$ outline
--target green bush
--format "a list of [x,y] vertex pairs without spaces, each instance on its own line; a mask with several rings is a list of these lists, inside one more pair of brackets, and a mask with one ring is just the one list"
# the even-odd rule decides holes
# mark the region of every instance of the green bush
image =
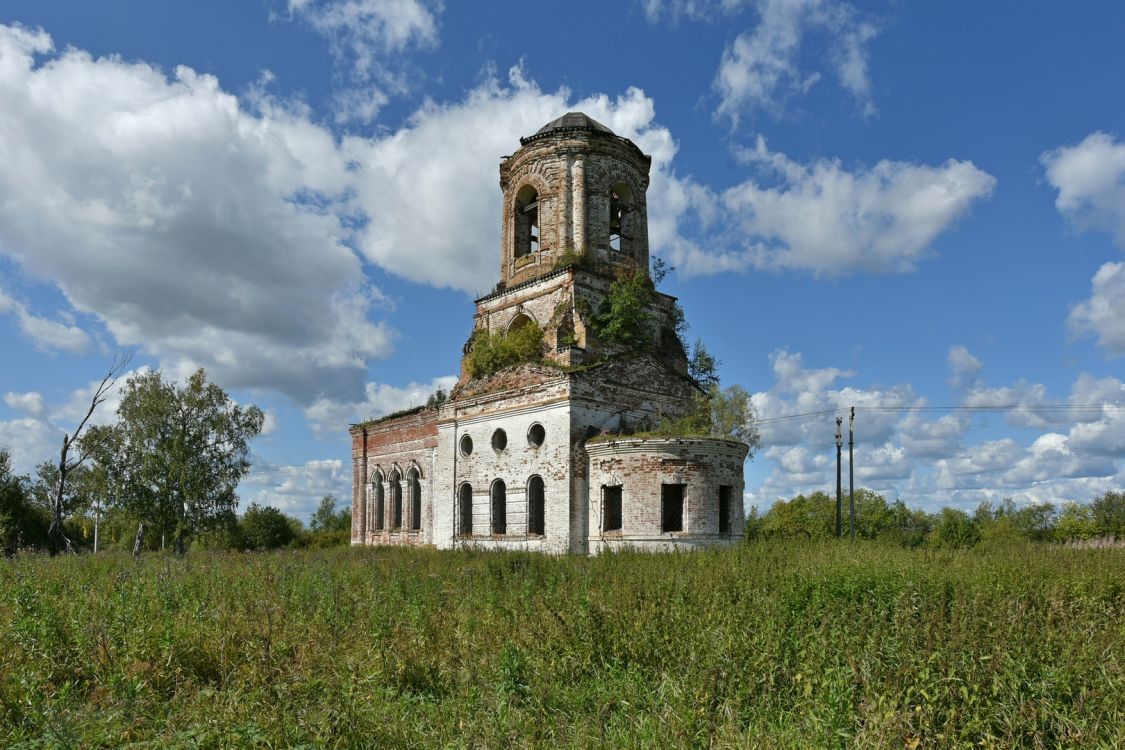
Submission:
[[634,347],[648,344],[652,338],[651,332],[652,316],[650,312],[655,300],[655,288],[648,276],[639,268],[620,269],[607,294],[591,322],[596,333],[603,341]]
[[1098,527],[1092,507],[1074,502],[1067,502],[1064,506],[1062,511],[1057,520],[1054,532],[1055,539],[1061,542],[1090,539],[1098,535]]
[[254,550],[264,550],[275,549],[286,546],[298,538],[298,530],[294,527],[293,520],[272,506],[262,506],[252,503],[239,521],[243,549]]
[[485,329],[481,329],[475,332],[467,359],[467,364],[472,377],[482,377],[520,363],[541,361],[543,354],[543,332],[537,324],[530,322],[516,329],[503,333],[494,334]]
[[1125,492],[1110,491],[1093,501],[1091,505],[1094,520],[1099,535],[1114,535],[1125,539]]
[[306,542],[306,546],[316,549],[323,549],[335,547],[345,547],[350,545],[351,539],[351,533],[350,529],[316,532],[310,532],[305,535]]
[[981,538],[980,528],[965,512],[951,508],[943,508],[931,533],[931,542],[935,547],[951,549],[961,549],[971,547],[977,544]]
[[590,255],[576,251],[573,247],[567,247],[563,252],[558,255],[553,265],[553,269],[559,269],[571,266],[577,266],[581,268],[590,269],[594,267],[594,261]]
[[0,552],[11,552],[25,548],[42,548],[46,546],[48,539],[49,518],[42,508],[33,503],[30,483],[27,477],[14,475],[11,469],[10,454],[7,448],[0,447]]

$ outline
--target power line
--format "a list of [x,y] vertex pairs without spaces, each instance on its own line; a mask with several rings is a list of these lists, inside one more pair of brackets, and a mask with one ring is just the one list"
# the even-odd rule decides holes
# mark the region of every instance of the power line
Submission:
[[[854,406],[856,412],[901,412],[924,413],[1031,413],[1064,414],[1068,413],[1085,414],[1097,413],[1107,410],[1125,410],[1125,403],[1103,403],[1101,404],[1080,404],[1074,405],[1052,404],[1037,405],[1019,404],[960,406],[914,406],[910,405],[866,406]],[[841,414],[849,410],[844,407],[762,418],[757,420],[757,424],[771,424],[789,421],[798,421]]]
[[1106,409],[1125,409],[1125,404],[1111,403],[1103,404],[1083,404],[1079,405],[1047,404],[970,405],[964,406],[856,406],[856,410],[867,411],[907,411],[930,412],[1009,412],[1013,411],[1032,412],[1053,412],[1100,411]]

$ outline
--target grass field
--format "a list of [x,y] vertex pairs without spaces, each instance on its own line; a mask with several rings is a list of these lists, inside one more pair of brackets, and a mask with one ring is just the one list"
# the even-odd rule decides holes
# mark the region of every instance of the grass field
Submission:
[[592,559],[420,550],[333,550],[267,554],[193,553],[184,558],[104,555],[52,559],[30,556],[0,563],[0,747],[413,747],[1125,747],[1125,552],[1027,545],[943,554],[878,545],[774,543],[676,556],[615,555]]

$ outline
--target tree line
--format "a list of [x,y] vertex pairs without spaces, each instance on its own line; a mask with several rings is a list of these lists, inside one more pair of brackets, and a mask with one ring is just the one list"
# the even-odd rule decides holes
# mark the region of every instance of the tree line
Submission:
[[335,498],[324,497],[309,530],[274,509],[253,505],[239,519],[236,486],[250,469],[250,441],[261,432],[265,416],[258,407],[237,404],[199,368],[182,385],[156,371],[135,372],[126,381],[113,424],[95,424],[92,419],[97,408],[106,401],[130,359],[120,356],[95,390],[88,408],[74,432],[64,435],[58,460],[40,463],[33,476],[18,476],[12,471],[10,451],[0,445],[0,548],[10,553],[19,549],[43,549],[54,553],[86,547],[129,544],[135,550],[170,547],[182,555],[189,540],[243,549],[277,546],[276,540],[325,542],[319,535],[337,535],[350,527],[350,510],[335,511]]
[[[862,487],[855,492],[856,538],[888,541],[908,547],[967,548],[982,543],[1015,541],[1068,542],[1107,538],[1125,541],[1125,492],[1109,491],[1087,503],[1070,502],[1033,504],[1018,506],[1009,498],[999,503],[981,502],[972,514],[949,506],[933,513],[907,506],[901,499],[889,504],[882,495]],[[777,538],[831,539],[835,533],[835,497],[819,491],[778,501],[764,514],[753,508],[747,518],[745,531],[747,540]],[[844,497],[844,535],[848,534],[848,500]]]
[[[350,543],[351,506],[339,507],[335,496],[324,495],[308,524],[273,507],[253,503],[240,515],[233,512],[189,537],[192,548],[222,549],[248,551],[282,548],[345,546]],[[49,461],[39,465],[35,476],[17,475],[12,470],[9,449],[0,446],[0,552],[10,555],[20,551],[50,551],[51,494],[56,486],[55,465]],[[118,504],[103,506],[88,492],[90,475],[84,470],[78,470],[74,487],[67,492],[68,503],[63,525],[72,551],[94,552],[96,534],[100,550],[133,550],[136,540],[135,533],[141,520],[130,509]],[[149,534],[140,547],[148,552],[158,550],[168,542],[157,534]]]

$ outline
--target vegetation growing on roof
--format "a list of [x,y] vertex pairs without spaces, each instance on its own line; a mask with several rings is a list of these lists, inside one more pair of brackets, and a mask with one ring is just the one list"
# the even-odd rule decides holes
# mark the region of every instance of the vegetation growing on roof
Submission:
[[717,382],[707,387],[694,398],[691,410],[682,416],[663,418],[654,425],[638,425],[635,429],[619,434],[609,434],[592,437],[588,442],[600,442],[624,437],[647,438],[715,438],[739,441],[747,444],[751,448],[747,458],[752,458],[760,443],[760,435],[756,415],[748,392],[740,386],[735,385],[722,389]]
[[543,361],[543,332],[539,325],[532,321],[518,328],[502,333],[492,333],[485,329],[475,331],[466,361],[470,373],[474,378],[488,375],[517,364]]
[[588,311],[591,329],[603,341],[633,349],[666,346],[669,340],[674,348],[678,344],[686,352],[684,336],[687,326],[682,307],[674,302],[669,311],[670,319],[657,340],[653,335],[654,316],[652,310],[657,306],[658,296],[656,285],[660,283],[671,269],[663,260],[657,258],[652,261],[651,276],[636,266],[622,265],[615,268],[615,276],[608,292],[596,311]]
[[589,269],[593,267],[593,259],[587,254],[578,252],[573,246],[567,246],[556,258],[553,265],[553,269],[557,270],[572,266]]

